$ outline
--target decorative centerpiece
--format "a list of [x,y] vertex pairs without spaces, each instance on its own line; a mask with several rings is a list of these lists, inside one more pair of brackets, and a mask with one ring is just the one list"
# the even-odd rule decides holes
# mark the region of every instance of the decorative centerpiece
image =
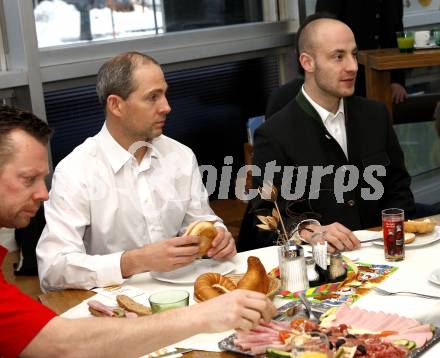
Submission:
[[273,203],[272,215],[267,216],[257,215],[258,220],[262,222],[256,226],[263,230],[277,231],[278,235],[277,240],[278,250],[279,268],[282,288],[291,292],[306,290],[309,286],[303,248],[300,244],[300,241],[293,237],[289,237],[277,202],[278,192],[273,183],[263,184],[263,187],[259,187],[258,191],[262,199]]
[[[258,228],[262,230],[277,232],[277,238],[276,243],[278,247],[279,271],[282,289],[293,292],[309,289],[309,281],[320,284],[342,281],[346,278],[347,272],[342,261],[342,257],[339,252],[331,254],[327,253],[327,242],[325,239],[326,232],[318,230],[313,232],[308,225],[312,224],[320,226],[319,221],[312,219],[303,220],[299,216],[294,224],[294,230],[289,230],[283,219],[278,203],[278,191],[272,183],[264,183],[263,186],[258,188],[258,192],[261,198],[272,203],[273,207],[271,211],[271,215],[256,215],[259,221]],[[307,272],[313,273],[310,267],[307,271],[302,242],[307,241],[299,235],[303,230],[309,231],[311,235],[307,242],[312,246],[313,264],[319,276],[318,280],[315,276],[309,278]]]

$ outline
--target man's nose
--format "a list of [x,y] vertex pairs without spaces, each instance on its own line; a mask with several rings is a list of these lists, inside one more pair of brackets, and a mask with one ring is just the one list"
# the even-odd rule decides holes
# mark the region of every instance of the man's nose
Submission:
[[44,201],[48,200],[48,191],[44,180],[43,180],[39,183],[38,187],[33,196],[33,200],[38,201]]
[[349,72],[357,72],[358,70],[358,65],[357,58],[355,57],[349,57],[349,58],[346,64],[346,71]]
[[160,109],[161,113],[168,114],[171,110],[171,108],[166,97],[164,97],[162,102],[161,105]]

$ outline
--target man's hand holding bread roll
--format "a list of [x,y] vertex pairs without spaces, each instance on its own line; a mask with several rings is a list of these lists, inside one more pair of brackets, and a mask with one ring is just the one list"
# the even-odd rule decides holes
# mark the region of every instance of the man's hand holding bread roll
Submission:
[[189,225],[184,235],[196,236],[200,237],[199,252],[200,257],[207,256],[216,259],[226,259],[235,256],[237,252],[236,253],[235,241],[230,233],[221,227],[215,227],[213,222],[206,221],[198,221]]
[[[184,235],[180,237],[176,237],[150,244],[137,249],[129,250],[123,253],[121,257],[121,272],[123,277],[128,277],[138,273],[147,271],[166,272],[172,271],[190,264],[196,259],[200,257],[204,254],[214,259],[227,259],[236,255],[235,241],[230,233],[222,227],[214,227],[213,222],[199,221],[191,224],[187,229]],[[212,234],[207,235],[210,230],[214,230]]]
[[200,238],[196,236],[182,236],[164,240],[135,249],[126,251],[121,255],[121,270],[123,277],[128,277],[138,273],[147,271],[166,272],[172,271],[190,264],[198,257]]

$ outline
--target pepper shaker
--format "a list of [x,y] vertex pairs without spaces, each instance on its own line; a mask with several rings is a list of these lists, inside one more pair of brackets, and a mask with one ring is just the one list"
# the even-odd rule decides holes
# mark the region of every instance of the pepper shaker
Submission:
[[306,262],[307,274],[308,279],[310,287],[314,287],[319,285],[319,275],[317,271],[316,272],[315,262],[313,258],[314,257],[306,257],[305,262]]
[[329,275],[330,282],[334,282],[341,281],[345,279],[347,275],[347,271],[343,264],[343,261],[342,256],[340,252],[337,252],[330,254],[330,258]]

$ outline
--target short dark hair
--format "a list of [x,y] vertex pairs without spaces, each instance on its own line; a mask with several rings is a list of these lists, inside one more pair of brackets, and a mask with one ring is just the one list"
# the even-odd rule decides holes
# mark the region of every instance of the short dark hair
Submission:
[[338,20],[336,16],[334,14],[327,12],[318,12],[308,16],[302,23],[298,29],[296,36],[296,55],[298,66],[298,68],[301,74],[304,74],[304,69],[303,69],[299,59],[300,55],[300,49],[302,49],[304,41],[304,37],[302,35],[304,31],[305,28],[311,23],[317,20],[324,19],[329,19]]
[[117,95],[126,100],[131,93],[136,90],[135,85],[133,82],[132,75],[138,64],[145,64],[152,63],[159,66],[159,64],[156,60],[149,56],[139,52],[127,52],[117,55],[109,60],[99,69],[96,82],[96,90],[100,103],[105,108],[108,96],[113,95],[111,94]]
[[0,105],[0,167],[4,165],[4,164],[10,157],[14,149],[10,140],[9,135],[13,130],[21,130],[30,135],[42,144],[47,146],[52,131],[46,123],[30,112],[17,108],[5,105]]

